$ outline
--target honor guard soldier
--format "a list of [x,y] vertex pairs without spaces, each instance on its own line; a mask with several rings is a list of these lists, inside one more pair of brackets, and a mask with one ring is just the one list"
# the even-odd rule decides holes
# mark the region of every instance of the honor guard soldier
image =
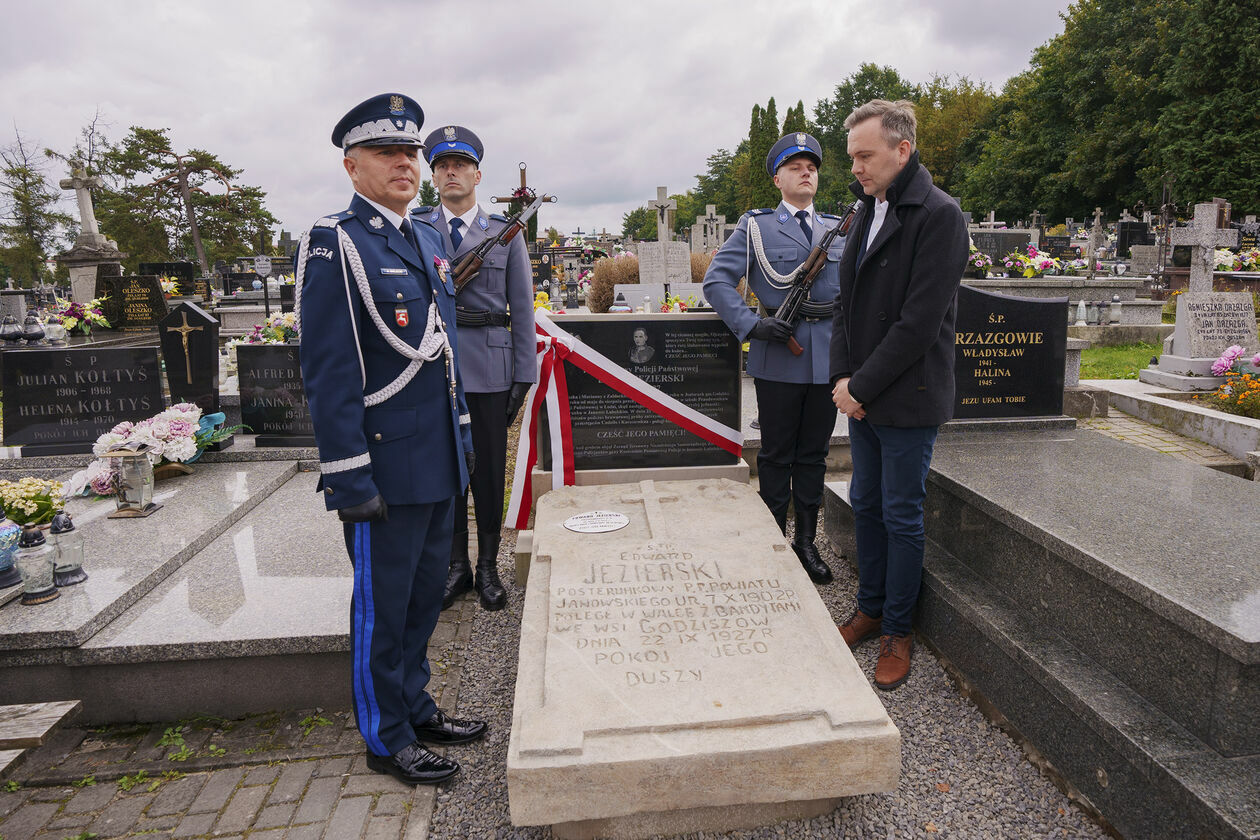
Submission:
[[[838,217],[816,212],[813,206],[821,160],[821,144],[807,133],[794,132],[781,138],[770,150],[765,167],[783,197],[777,208],[751,210],[742,216],[734,232],[714,257],[704,279],[704,295],[741,342],[750,342],[746,369],[755,382],[762,443],[758,456],[759,492],[785,534],[789,500],[795,507],[794,550],[814,583],[826,584],[833,575],[814,545],[830,439],[837,418],[828,378],[832,307],[838,288],[838,266],[844,242],[839,238],[826,255],[826,265],[817,276],[796,325],[774,317],[792,285],[793,275],[829,229],[839,223]],[[760,313],[752,312],[735,288],[743,276],[760,303]],[[795,356],[787,344],[793,337],[803,352]]]
[[383,94],[362,102],[343,117],[333,131],[332,142],[344,151],[344,167],[356,191],[347,210],[317,220],[298,250],[295,306],[301,338],[301,367],[320,458],[319,491],[344,524],[344,540],[353,568],[351,627],[353,704],[359,729],[367,745],[367,767],[413,784],[442,782],[459,771],[456,762],[427,750],[425,744],[457,744],[483,736],[487,725],[445,716],[425,689],[430,675],[426,646],[438,619],[448,561],[455,499],[462,494],[474,465],[469,420],[455,365],[454,290],[441,236],[431,227],[408,220],[407,208],[419,190],[422,110],[414,100],[399,94]]
[[[466,393],[472,421],[472,438],[479,465],[471,480],[478,536],[476,576],[470,568],[467,496],[462,494],[457,501],[449,570],[443,597],[443,610],[475,585],[481,606],[488,611],[504,608],[507,598],[497,572],[505,486],[507,433],[537,376],[532,270],[523,236],[515,236],[507,243],[492,247],[473,279],[457,290],[456,320],[459,343],[459,376]],[[441,202],[439,207],[414,209],[411,214],[439,230],[453,265],[507,226],[507,217],[486,213],[476,201],[476,188],[482,179],[479,168],[484,146],[475,134],[463,126],[446,126],[431,133],[425,140],[427,158]]]

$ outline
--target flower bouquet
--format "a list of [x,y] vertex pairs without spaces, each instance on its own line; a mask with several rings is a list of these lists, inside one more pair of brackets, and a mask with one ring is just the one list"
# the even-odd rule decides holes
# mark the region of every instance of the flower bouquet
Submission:
[[46,321],[53,323],[60,323],[70,333],[77,331],[85,335],[90,335],[92,326],[111,327],[108,321],[103,315],[101,304],[107,298],[103,297],[91,300],[86,305],[59,298],[55,298],[55,305],[48,315]]
[[275,314],[264,324],[254,326],[251,332],[241,338],[228,343],[230,347],[240,344],[285,344],[298,338],[296,327],[296,314],[292,312]]
[[1226,377],[1226,381],[1213,393],[1205,395],[1197,395],[1193,398],[1207,407],[1228,413],[1260,419],[1260,352],[1250,358],[1249,363],[1244,361],[1246,350],[1238,345],[1232,345],[1212,364],[1212,375]]
[[978,250],[975,246],[971,246],[967,264],[967,272],[972,276],[978,279],[984,279],[987,275],[988,269],[993,266],[993,260],[985,252]]
[[176,278],[168,276],[159,277],[160,288],[165,298],[170,298],[179,295],[179,288]]
[[1245,271],[1260,271],[1260,249],[1249,249],[1240,252],[1237,256],[1236,261],[1239,266],[1238,270]]
[[1232,250],[1225,248],[1216,248],[1213,252],[1213,258],[1214,270],[1219,271],[1237,271],[1242,270],[1242,266],[1238,256]]
[[[155,467],[171,464],[190,464],[198,460],[206,448],[228,438],[245,426],[222,427],[226,416],[221,412],[203,416],[200,407],[190,403],[178,403],[150,418],[136,422],[124,421],[99,437],[93,446],[93,452],[99,459],[70,478],[68,495],[86,495],[91,492],[101,496],[117,493],[117,475],[108,459],[101,458],[106,452],[122,448],[134,449],[146,444],[148,458]],[[186,466],[181,472],[192,472]]]
[[5,517],[21,526],[34,525],[43,525],[51,522],[54,516],[64,508],[63,486],[61,482],[30,477],[25,477],[17,481],[0,480],[0,506],[3,510]]

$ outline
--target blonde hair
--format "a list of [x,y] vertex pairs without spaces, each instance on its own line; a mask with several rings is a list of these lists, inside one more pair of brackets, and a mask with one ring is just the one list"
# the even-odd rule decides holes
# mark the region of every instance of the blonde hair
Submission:
[[854,110],[844,121],[845,130],[850,130],[856,125],[874,117],[880,117],[883,137],[890,147],[894,147],[904,140],[910,142],[912,150],[915,146],[917,122],[913,103],[907,100],[890,101],[875,98]]

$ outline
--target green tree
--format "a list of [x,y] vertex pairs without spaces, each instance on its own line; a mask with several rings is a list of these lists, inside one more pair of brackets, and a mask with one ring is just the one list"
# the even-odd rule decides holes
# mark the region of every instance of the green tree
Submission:
[[150,129],[134,126],[119,144],[109,144],[101,157],[101,168],[108,185],[102,188],[97,210],[102,229],[119,242],[120,249],[131,254],[126,263],[133,270],[137,263],[184,258],[197,259],[181,188],[170,175],[178,164],[186,170],[190,201],[208,263],[254,253],[261,239],[270,242],[275,219],[264,207],[265,194],[259,187],[230,184],[243,171],[230,166],[208,151],[194,149],[177,158],[167,135],[168,129]]
[[952,83],[947,76],[934,75],[929,83],[920,90],[916,100],[917,144],[922,163],[929,169],[937,186],[952,194],[956,188],[956,173],[965,141],[985,119],[993,106],[996,94],[983,83],[974,84],[965,76]]
[[418,206],[423,206],[436,207],[440,201],[438,193],[431,180],[425,178],[421,183],[417,198],[417,202]]
[[781,131],[779,136],[781,137],[793,132],[805,132],[810,133],[811,127],[808,122],[805,115],[803,101],[799,100],[795,106],[789,108],[785,115]]
[[765,171],[765,162],[770,150],[780,137],[775,99],[771,96],[766,107],[754,104],[751,115],[748,143],[748,193],[744,208],[760,208],[777,206],[782,197]]
[[12,145],[0,150],[0,259],[20,286],[30,287],[50,277],[44,261],[70,241],[67,232],[73,224],[71,217],[55,209],[61,194],[49,182],[33,149],[18,132]]
[[1236,214],[1260,211],[1260,118],[1256,115],[1260,92],[1260,19],[1253,4],[1230,2],[1226,0],[1198,0],[1184,18],[1169,65],[1159,94],[1168,101],[1151,132],[1157,148],[1150,165],[1141,174],[1148,195],[1159,196],[1158,187],[1164,171],[1175,173],[1177,202],[1186,206],[1218,196],[1231,200]]
[[623,223],[622,234],[637,240],[656,240],[657,236],[656,215],[647,206],[641,206],[623,214]]
[[891,66],[878,66],[873,63],[863,63],[858,70],[836,86],[831,97],[815,104],[812,133],[819,140],[823,153],[823,160],[819,175],[819,192],[815,200],[816,205],[826,208],[852,200],[847,186],[852,180],[850,172],[851,162],[847,153],[847,131],[843,126],[844,121],[853,110],[871,100],[879,98],[895,101],[901,99],[914,99],[918,96],[916,87]]

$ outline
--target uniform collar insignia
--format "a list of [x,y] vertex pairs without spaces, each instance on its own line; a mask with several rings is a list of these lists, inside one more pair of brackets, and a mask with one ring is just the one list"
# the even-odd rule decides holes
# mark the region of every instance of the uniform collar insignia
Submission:
[[384,224],[384,221],[381,216],[377,215],[372,217],[369,221],[370,226],[375,229],[378,230],[382,228]]
[[439,219],[441,215],[440,209],[435,209],[431,215],[429,221],[432,223],[436,223]]
[[789,215],[786,211],[781,211],[778,215],[778,221],[781,223],[788,221]]
[[487,220],[484,215],[477,216],[477,221],[479,225],[483,231],[488,229],[489,225]]

